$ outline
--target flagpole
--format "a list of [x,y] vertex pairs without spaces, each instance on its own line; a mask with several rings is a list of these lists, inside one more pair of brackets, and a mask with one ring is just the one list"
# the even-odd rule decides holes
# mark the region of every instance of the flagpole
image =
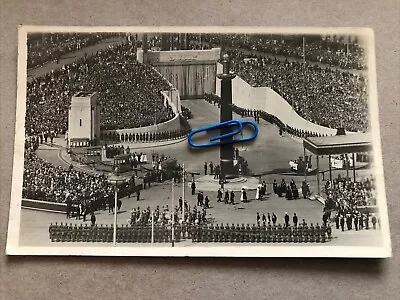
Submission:
[[185,175],[184,162],[182,165],[182,196],[182,215],[183,223],[185,220]]
[[172,247],[174,247],[174,220],[175,222],[174,217],[174,208],[175,210],[174,205],[174,181],[172,178],[172,192],[171,190],[172,196],[172,205],[171,210],[172,214],[171,219],[172,223],[171,227],[172,239],[171,238],[172,243]]
[[152,228],[151,243],[153,247],[154,244],[154,211],[152,211]]

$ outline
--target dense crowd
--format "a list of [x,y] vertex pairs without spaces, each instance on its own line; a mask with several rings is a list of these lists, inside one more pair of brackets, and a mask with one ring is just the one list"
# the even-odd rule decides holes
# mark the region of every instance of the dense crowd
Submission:
[[191,48],[199,47],[200,42],[205,48],[218,47],[241,49],[251,52],[258,51],[256,52],[299,58],[303,59],[305,53],[305,60],[315,62],[319,62],[344,69],[364,69],[366,65],[364,49],[355,41],[351,41],[347,38],[341,37],[309,36],[298,36],[243,34],[203,34],[201,35],[190,35],[190,41]]
[[284,61],[258,56],[251,57],[239,51],[231,51],[234,58],[234,71],[243,79],[254,87],[268,86],[274,90],[290,103],[296,112],[301,116],[310,121],[320,125],[332,128],[344,128],[350,131],[365,131],[368,126],[367,87],[366,79],[362,75],[342,72],[305,63]]
[[113,194],[114,189],[112,185],[108,183],[105,176],[95,176],[70,168],[67,170],[59,166],[55,166],[38,157],[32,149],[25,149],[25,160],[23,180],[23,190],[22,194],[23,198],[62,203],[66,203],[69,199],[72,204],[79,204],[85,202],[99,201]]
[[79,50],[85,47],[93,45],[104,39],[108,38],[114,35],[114,33],[43,33],[39,34],[32,34],[28,35],[27,44],[28,49],[27,66],[29,68],[40,66],[50,61],[58,61],[62,55]]
[[375,189],[374,182],[373,178],[366,178],[365,180],[353,182],[350,178],[343,178],[339,176],[331,181],[327,181],[325,188],[325,193],[327,196],[327,201],[326,206],[330,207],[335,208],[341,213],[347,214],[355,212],[359,206],[365,206],[376,205],[376,194]]
[[40,132],[53,130],[59,132],[67,131],[68,111],[72,95],[79,91],[93,91],[99,93],[100,113],[100,126],[102,130],[129,128],[147,126],[164,122],[174,117],[173,111],[160,92],[171,88],[170,83],[163,78],[157,71],[150,66],[137,62],[133,46],[127,43],[108,47],[109,49],[90,55],[62,68],[32,81],[27,83],[26,124],[26,130],[29,135]]

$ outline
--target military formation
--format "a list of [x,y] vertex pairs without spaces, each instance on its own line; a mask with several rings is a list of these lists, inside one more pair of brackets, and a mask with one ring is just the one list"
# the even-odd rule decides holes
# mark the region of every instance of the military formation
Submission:
[[[205,243],[324,243],[331,240],[331,228],[325,226],[301,224],[299,226],[265,225],[225,224],[195,225],[178,224],[174,226],[174,242],[178,242],[190,239],[194,242]],[[113,226],[104,225],[82,226],[84,225],[60,224],[56,224],[49,225],[49,237],[52,242],[101,242],[109,243],[113,241]],[[152,227],[150,223],[145,225],[129,225],[117,227],[117,243],[151,243],[153,234],[153,242],[158,243],[167,243],[172,242],[172,225],[167,225],[157,224]]]

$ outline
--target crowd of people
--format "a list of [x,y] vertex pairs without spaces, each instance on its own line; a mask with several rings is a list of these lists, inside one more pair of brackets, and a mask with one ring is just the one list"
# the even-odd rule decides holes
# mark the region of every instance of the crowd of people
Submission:
[[108,182],[106,176],[97,176],[91,175],[73,168],[65,169],[47,162],[37,156],[33,149],[29,148],[25,150],[22,198],[62,203],[70,202],[77,205],[81,203],[94,205],[98,209],[108,196],[113,194],[114,190],[113,186]]
[[367,178],[363,180],[354,182],[349,178],[344,178],[339,175],[339,176],[331,181],[327,180],[325,187],[325,193],[327,197],[326,207],[331,208],[336,208],[341,214],[354,213],[359,206],[367,206],[376,205],[376,192],[373,178]]
[[362,75],[343,72],[306,63],[283,60],[259,56],[253,56],[248,60],[249,56],[238,50],[230,52],[235,62],[233,66],[235,72],[248,83],[255,87],[269,87],[282,96],[293,108],[299,115],[314,123],[331,128],[344,128],[350,131],[366,131],[368,127],[367,84],[366,78]]
[[97,53],[89,55],[61,68],[27,83],[26,121],[25,125],[27,134],[33,134],[51,130],[63,133],[67,130],[68,114],[71,98],[77,91],[91,91],[98,92],[98,99],[100,106],[100,129],[107,130],[141,127],[162,123],[175,117],[172,109],[161,93],[161,91],[168,90],[172,87],[153,67],[137,62],[134,47],[130,42],[111,46],[106,50],[98,51]]
[[36,33],[28,34],[27,43],[28,50],[27,63],[27,69],[40,66],[50,61],[58,61],[61,57],[63,55],[67,53],[71,53],[81,49],[95,44],[107,38],[109,38],[115,35],[114,33]]
[[201,34],[190,34],[190,47],[196,49],[203,48],[221,47],[229,49],[238,48],[252,52],[256,51],[260,53],[284,56],[305,59],[306,61],[319,62],[330,66],[339,67],[343,69],[364,69],[366,66],[366,60],[364,48],[360,46],[356,40],[350,40],[348,38],[337,36],[304,36],[304,40],[302,35],[293,36],[261,34]]
[[[169,208],[168,204],[161,207],[158,204],[152,212],[149,206],[145,209],[140,209],[140,206],[132,209],[130,217],[128,220],[128,224],[133,225],[147,225],[152,223],[159,225],[183,224],[190,225],[198,225],[207,223],[208,221],[206,217],[207,213],[206,207],[199,209],[195,205],[193,208],[188,205],[187,201],[183,201],[181,197],[179,200],[179,205],[172,209]],[[183,205],[185,206],[183,211]]]

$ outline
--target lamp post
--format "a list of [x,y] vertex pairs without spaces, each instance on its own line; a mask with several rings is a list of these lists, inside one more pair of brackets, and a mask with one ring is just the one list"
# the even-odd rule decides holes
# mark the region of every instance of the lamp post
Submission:
[[115,189],[114,208],[114,225],[113,240],[113,244],[114,248],[116,246],[117,228],[117,212],[118,192],[118,183],[121,182],[125,182],[126,180],[125,178],[119,175],[118,174],[118,169],[116,169],[114,173],[108,178],[108,180],[111,184],[115,184]]

